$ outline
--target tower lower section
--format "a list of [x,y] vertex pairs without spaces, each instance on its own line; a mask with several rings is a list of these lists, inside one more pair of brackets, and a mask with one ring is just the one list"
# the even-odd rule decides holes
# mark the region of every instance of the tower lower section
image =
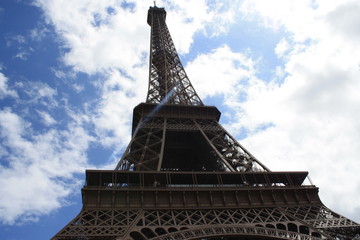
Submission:
[[318,196],[318,187],[302,184],[308,172],[265,172],[260,173],[206,172],[161,172],[107,171],[87,170],[86,184],[82,190],[83,198],[83,208],[80,214],[76,217],[52,239],[56,240],[75,239],[111,239],[134,240],[157,239],[167,240],[174,239],[236,239],[246,238],[251,239],[352,239],[360,231],[358,224],[327,209],[321,202]]

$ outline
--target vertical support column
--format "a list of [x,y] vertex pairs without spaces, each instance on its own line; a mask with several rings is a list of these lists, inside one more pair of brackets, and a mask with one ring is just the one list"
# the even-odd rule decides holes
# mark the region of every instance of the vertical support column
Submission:
[[160,171],[161,169],[163,159],[164,155],[164,150],[166,138],[167,119],[168,118],[164,118],[163,127],[162,141],[161,145],[161,149],[159,155],[159,159],[157,169],[157,171]]
[[142,117],[139,122],[139,123],[134,132],[130,141],[130,142],[127,147],[122,157],[115,168],[115,170],[129,170],[129,166],[130,167],[128,162],[124,162],[127,160],[125,158],[130,155],[131,147],[132,145],[135,140],[135,136],[136,136],[142,124],[144,119]]

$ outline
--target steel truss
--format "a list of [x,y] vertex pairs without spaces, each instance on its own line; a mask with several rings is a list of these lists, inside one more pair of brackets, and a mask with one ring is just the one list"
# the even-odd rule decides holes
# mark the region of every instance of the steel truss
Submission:
[[[293,215],[284,208],[254,208],[252,209],[236,209],[170,210],[88,210],[84,210],[62,230],[58,234],[56,239],[131,239],[135,240],[150,239],[192,239],[205,238],[217,236],[244,236],[271,237],[277,239],[332,239],[333,232],[331,230],[332,227],[358,227],[357,223],[348,224],[343,221],[350,221],[344,217],[324,218],[318,211],[317,218],[311,218],[310,222],[297,215]],[[303,211],[326,208],[323,206],[304,206],[297,209]],[[333,222],[325,227],[317,228],[316,225],[320,225],[324,222],[330,220],[338,223],[334,225]],[[337,239],[353,239],[351,238],[338,238]]]
[[206,172],[148,171],[122,171],[88,170],[86,184],[82,190],[83,198],[83,210],[65,227],[53,238],[57,240],[68,239],[119,239],[134,240],[157,239],[203,239],[217,237],[251,237],[279,239],[352,239],[360,229],[358,224],[342,216],[331,211],[322,204],[318,196],[318,190],[315,186],[302,184],[308,172],[249,172],[237,173],[233,172],[211,173]]
[[66,227],[59,234],[58,239],[65,239],[69,236],[88,237],[88,239],[97,237],[107,239],[132,239],[136,240],[147,239],[192,239],[219,236],[255,236],[274,237],[277,239],[321,239],[327,236],[321,232],[285,213],[282,209],[272,208],[264,209],[235,209],[223,210],[219,209],[211,210],[136,210],[131,211],[127,210],[119,211],[121,210],[87,210],[83,211]]
[[[187,132],[190,134],[196,132],[201,136],[198,140],[207,144],[209,150],[217,162],[216,166],[227,171],[237,171],[241,172],[256,171],[270,171],[265,166],[252,155],[214,119],[171,118],[161,117],[143,117],[134,133],[131,141],[116,169],[119,170],[159,170],[163,169],[164,156],[163,152],[167,141],[173,141],[170,136],[172,132]],[[203,170],[207,170],[208,165],[204,162]],[[177,145],[181,144],[178,140]],[[176,168],[176,170],[185,170]]]
[[163,8],[152,8],[152,11],[149,11],[148,19],[148,23],[151,27],[151,46],[149,84],[147,99],[147,103],[160,103],[165,102],[169,104],[198,105],[203,105],[203,104],[192,85],[181,63],[165,21],[166,13]]

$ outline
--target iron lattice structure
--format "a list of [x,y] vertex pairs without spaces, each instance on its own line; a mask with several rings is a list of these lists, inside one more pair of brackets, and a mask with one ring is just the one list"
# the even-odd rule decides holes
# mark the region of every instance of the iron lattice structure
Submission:
[[194,105],[203,105],[203,104],[192,85],[182,65],[165,22],[166,14],[165,9],[153,7],[148,13],[147,21],[151,28],[151,38],[149,82],[149,86],[147,98],[147,103],[154,103],[158,104],[162,103],[171,104]]
[[225,239],[354,239],[359,237],[360,225],[326,208],[319,198],[317,186],[304,184],[308,172],[272,172],[241,145],[219,124],[220,112],[216,107],[204,105],[189,80],[181,63],[165,22],[166,13],[163,8],[150,7],[147,21],[151,28],[151,40],[149,86],[146,104],[142,103],[134,108],[132,139],[115,170],[86,170],[86,183],[82,190],[83,202],[83,209],[73,220],[53,237],[54,240],[76,239],[131,240]]

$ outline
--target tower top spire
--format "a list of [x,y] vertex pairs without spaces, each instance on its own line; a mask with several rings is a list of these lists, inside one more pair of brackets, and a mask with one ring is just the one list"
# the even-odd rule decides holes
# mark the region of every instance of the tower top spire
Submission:
[[149,88],[146,102],[158,104],[160,103],[169,104],[192,105],[204,105],[192,85],[182,65],[166,24],[166,12],[164,8],[160,8],[155,5],[154,7],[150,7],[148,11],[147,22],[151,27],[151,41],[149,79]]
[[152,25],[152,21],[155,16],[163,16],[161,17],[165,22],[166,16],[166,12],[164,8],[157,7],[156,5],[156,1],[154,1],[154,6],[152,7],[151,5],[149,8],[147,18],[147,22],[151,27]]

